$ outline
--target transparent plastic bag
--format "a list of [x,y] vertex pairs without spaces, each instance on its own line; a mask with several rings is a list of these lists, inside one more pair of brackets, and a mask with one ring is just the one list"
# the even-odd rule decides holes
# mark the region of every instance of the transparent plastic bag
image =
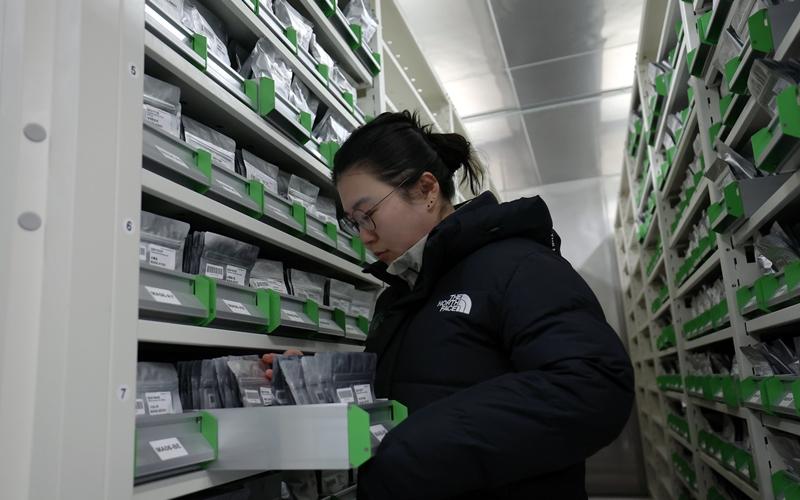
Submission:
[[310,46],[310,51],[312,56],[319,64],[326,65],[329,69],[329,75],[333,70],[336,65],[332,57],[325,51],[321,45],[317,42],[316,35],[312,33],[311,41]]
[[377,291],[371,291],[355,290],[352,295],[352,299],[350,307],[350,314],[357,317],[362,316],[370,320],[371,320],[377,296]]
[[292,356],[278,355],[273,357],[273,377],[272,382],[273,392],[275,400],[278,405],[292,405],[296,404],[287,380],[285,374],[284,367],[284,363],[297,359],[299,364],[300,356]]
[[777,105],[776,101],[777,95],[790,86],[800,84],[800,62],[789,60],[780,62],[769,59],[757,59],[753,64],[748,80],[748,88],[751,94],[756,97],[758,103],[762,108],[773,116],[777,115]]
[[241,407],[242,403],[239,395],[238,386],[232,382],[233,375],[227,363],[229,359],[236,359],[232,357],[220,357],[212,360],[215,369],[222,407],[227,408],[232,408]]
[[314,215],[323,222],[333,224],[338,226],[338,222],[336,216],[336,207],[335,202],[332,198],[324,196],[318,196],[315,205]]
[[204,235],[204,245],[200,260],[201,273],[212,278],[232,282],[242,286],[247,286],[249,274],[257,259],[259,248],[255,246],[213,233],[207,232]]
[[175,366],[169,363],[138,362],[137,367],[136,408],[137,415],[154,415],[177,414],[183,411],[180,397],[178,375]]
[[793,436],[785,435],[776,433],[772,433],[770,437],[770,441],[777,452],[783,460],[787,467],[789,467],[794,474],[800,474],[800,442]]
[[182,116],[184,132],[185,142],[195,148],[203,149],[207,151],[211,154],[213,164],[219,167],[235,172],[236,143],[233,139],[221,133],[186,116]]
[[342,70],[336,65],[330,72],[330,80],[338,90],[342,93],[350,93],[354,98],[358,95],[355,88],[349,81]]
[[350,135],[351,132],[329,111],[328,111],[314,129],[313,136],[320,143],[332,141],[342,145]]
[[293,72],[291,68],[267,38],[261,38],[257,42],[248,58],[244,63],[240,69],[240,74],[245,78],[271,78],[275,83],[275,93],[288,100],[290,95]]
[[262,183],[267,191],[276,195],[278,194],[278,179],[280,172],[279,167],[258,157],[246,150],[242,149],[241,154],[242,162],[244,167],[245,175],[248,179],[255,179]]
[[314,123],[319,105],[319,101],[314,97],[306,86],[295,77],[292,83],[291,90],[289,97],[289,101],[301,112],[308,112],[311,116],[311,123]]
[[142,210],[140,222],[141,226],[139,249],[139,260],[157,267],[173,270],[178,269],[180,264],[183,260],[183,255],[186,238],[190,229],[190,224],[143,211]]
[[334,279],[329,279],[327,283],[327,298],[326,305],[348,312],[350,311],[352,298],[356,290],[354,285]]
[[183,0],[150,0],[154,4],[171,19],[180,23],[183,12],[184,4]]
[[210,359],[203,359],[201,365],[201,386],[200,388],[202,403],[199,409],[214,409],[221,408],[223,404],[218,383],[214,361]]
[[304,356],[300,359],[306,390],[312,404],[334,403],[334,394],[332,382],[333,359],[331,353],[318,353],[313,356]]
[[256,262],[251,272],[249,283],[251,287],[261,289],[269,289],[282,294],[288,294],[288,292],[285,281],[284,267],[282,262],[273,260],[259,259]]
[[755,247],[761,258],[758,264],[763,265],[765,270],[770,270],[777,272],[781,270],[789,264],[800,259],[798,255],[798,250],[792,246],[792,241],[776,221],[771,228],[769,234],[763,236],[758,235],[755,240]]
[[215,56],[219,61],[227,66],[231,65],[227,49],[228,38],[224,24],[212,13],[202,5],[196,3],[191,0],[184,0],[183,13],[181,20],[182,24],[187,28],[196,33],[204,35],[207,39],[208,51]]
[[739,0],[741,1],[733,2],[729,16],[730,21],[730,25],[734,30],[741,41],[745,42],[749,40],[748,20],[752,13],[756,0]]
[[713,61],[717,70],[724,74],[727,63],[732,59],[740,55],[744,46],[733,28],[729,27],[721,33]]
[[320,473],[319,487],[322,495],[334,495],[346,489],[349,485],[349,471],[345,470],[322,470]]
[[769,362],[761,351],[761,350],[756,347],[750,346],[742,346],[740,349],[742,353],[748,360],[752,366],[755,376],[762,377],[773,376],[774,372]]
[[274,5],[273,0],[259,0],[259,9],[263,10],[265,9],[270,12],[274,13]]
[[320,275],[308,272],[301,271],[294,269],[289,269],[288,274],[290,286],[290,292],[295,296],[313,300],[318,304],[324,304],[324,291],[326,278]]
[[143,119],[145,123],[164,131],[180,139],[181,117],[180,88],[145,74],[143,85]]
[[305,18],[285,0],[274,0],[273,5],[273,11],[276,17],[283,23],[285,27],[292,27],[297,33],[297,38],[298,46],[307,52],[310,50],[310,46],[313,33],[313,25]]
[[281,370],[291,393],[293,399],[297,405],[306,405],[313,403],[307,391],[306,385],[303,373],[302,363],[300,357],[288,357],[281,360]]
[[332,381],[336,402],[347,403],[368,404],[374,402],[374,382],[377,357],[374,353],[362,353],[350,352],[348,353],[332,353]]
[[366,44],[370,44],[378,28],[378,23],[372,15],[367,4],[362,0],[350,0],[350,2],[346,7],[344,13],[350,24],[356,24],[362,26],[362,39]]
[[272,384],[266,378],[265,374],[266,368],[260,360],[241,360],[230,360],[226,363],[236,379],[240,393],[240,398],[244,407],[249,407],[270,406],[274,404],[274,398]]
[[288,197],[291,201],[299,203],[308,211],[313,212],[316,201],[319,191],[319,187],[304,179],[295,175],[290,175],[287,192]]

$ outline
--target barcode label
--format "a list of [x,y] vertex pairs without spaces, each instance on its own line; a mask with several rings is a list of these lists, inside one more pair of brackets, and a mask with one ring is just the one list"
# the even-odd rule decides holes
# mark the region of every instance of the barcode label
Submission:
[[260,393],[262,401],[264,406],[269,406],[273,404],[274,397],[271,387],[260,387]]
[[147,286],[144,287],[155,301],[161,303],[165,303],[175,305],[181,305],[181,303],[174,293],[170,290]]
[[242,195],[234,188],[228,184],[218,179],[215,179],[215,183],[216,182],[223,187],[222,188],[239,198],[242,198]]
[[341,403],[355,403],[355,398],[352,390],[349,386],[344,388],[340,388],[336,390],[337,397]]
[[247,270],[243,268],[236,266],[230,265],[226,265],[226,281],[233,282],[245,287],[246,282],[245,281]]
[[144,243],[140,243],[139,248],[139,260],[142,261],[147,261],[147,248],[145,244]]
[[142,399],[138,399],[137,397],[136,402],[136,415],[142,415],[146,414],[144,400]]
[[369,384],[359,384],[354,386],[355,393],[358,404],[368,404],[373,403],[373,399],[371,387]]
[[176,255],[176,250],[159,245],[153,244],[148,244],[149,254],[149,263],[154,266],[173,270],[175,269]]
[[148,415],[157,415],[170,414],[174,413],[172,405],[172,394],[169,392],[149,392],[144,394],[147,405]]
[[370,425],[370,432],[380,443],[388,433],[388,431],[381,423],[376,425]]
[[186,456],[189,454],[177,438],[168,438],[166,439],[159,440],[148,442],[158,456],[160,460],[165,461]]
[[262,400],[260,395],[258,391],[251,389],[245,389],[245,401],[250,404],[257,405],[262,405]]
[[174,154],[156,145],[155,147],[161,154],[161,155],[175,163],[187,169],[191,168],[181,159],[181,158]]
[[144,104],[144,121],[152,126],[168,133],[174,136],[178,134],[180,129],[179,120],[177,115],[168,112],[159,108]]
[[208,263],[207,263],[205,267],[205,275],[212,278],[223,280],[224,278],[224,267]]
[[249,311],[242,303],[225,299],[223,301],[232,313],[243,315],[252,316]]

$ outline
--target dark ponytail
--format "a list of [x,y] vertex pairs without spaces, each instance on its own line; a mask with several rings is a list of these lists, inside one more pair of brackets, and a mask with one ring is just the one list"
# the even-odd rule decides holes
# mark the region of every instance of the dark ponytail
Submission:
[[362,168],[372,173],[388,184],[397,185],[407,178],[409,187],[427,170],[438,179],[443,196],[451,202],[455,194],[454,175],[460,169],[465,169],[461,184],[468,184],[471,192],[475,195],[479,194],[483,181],[483,169],[475,157],[471,144],[462,135],[453,133],[445,134],[431,132],[432,125],[421,125],[417,114],[404,111],[396,113],[384,112],[369,123],[357,129],[340,148],[334,159],[333,182],[337,182],[345,172],[353,168]]

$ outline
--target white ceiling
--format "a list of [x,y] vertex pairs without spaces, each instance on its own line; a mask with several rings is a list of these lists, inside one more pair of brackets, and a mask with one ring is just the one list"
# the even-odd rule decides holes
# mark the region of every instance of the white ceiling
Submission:
[[489,167],[494,183],[505,199],[533,186],[618,174],[621,170],[636,52],[643,0],[394,0],[403,12],[420,47],[450,96],[463,120],[471,139]]

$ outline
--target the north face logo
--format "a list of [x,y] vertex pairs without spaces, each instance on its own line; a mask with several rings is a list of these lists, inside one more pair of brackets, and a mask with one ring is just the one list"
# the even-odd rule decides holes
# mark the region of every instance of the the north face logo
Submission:
[[453,294],[447,299],[440,301],[437,305],[440,312],[458,312],[466,314],[470,314],[472,305],[472,302],[470,298],[467,294]]

